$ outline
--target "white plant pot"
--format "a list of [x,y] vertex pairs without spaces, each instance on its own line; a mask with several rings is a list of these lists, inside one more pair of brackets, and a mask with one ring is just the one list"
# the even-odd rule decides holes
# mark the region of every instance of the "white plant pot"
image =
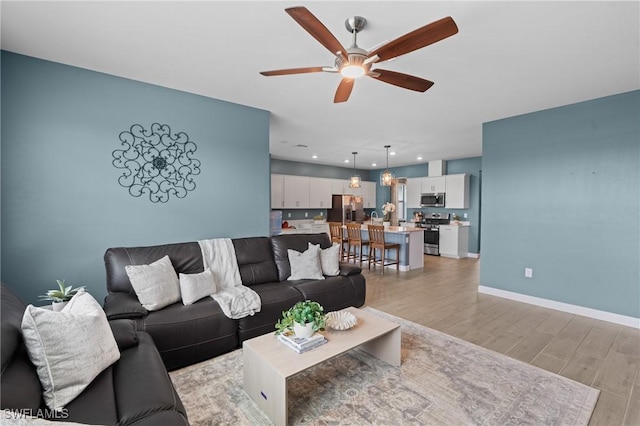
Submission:
[[384,221],[383,224],[384,228],[387,229],[390,227],[390,221]]
[[314,332],[313,327],[314,323],[300,324],[296,322],[294,322],[294,332],[296,336],[296,337],[303,338],[308,338],[312,336]]
[[62,310],[68,303],[68,301],[63,301],[65,302],[52,302],[52,310],[56,312],[58,312]]

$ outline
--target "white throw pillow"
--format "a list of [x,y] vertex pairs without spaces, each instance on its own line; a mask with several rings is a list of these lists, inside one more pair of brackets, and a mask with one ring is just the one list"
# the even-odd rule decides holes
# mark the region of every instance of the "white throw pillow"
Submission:
[[290,265],[291,275],[287,280],[312,279],[324,279],[322,272],[320,257],[320,248],[318,244],[302,253],[291,249],[287,249]]
[[125,269],[138,298],[143,307],[150,311],[158,310],[164,307],[177,302],[181,300],[180,287],[178,277],[168,256],[167,255],[148,265],[126,265]]
[[216,286],[213,275],[210,269],[206,269],[204,272],[195,274],[186,274],[180,273],[179,276],[180,289],[183,305],[190,305],[203,298],[216,293]]
[[81,289],[60,312],[28,305],[25,311],[21,326],[26,348],[31,361],[36,367],[39,378],[43,388],[43,395],[46,405],[53,410],[60,410],[80,394],[101,372],[119,359],[120,355],[116,342],[103,309],[90,294]]
[[[330,247],[326,249],[321,249],[320,254],[320,258],[322,271],[323,275],[328,276],[335,276],[339,275],[340,271],[339,263],[340,257],[340,244],[336,243]],[[321,247],[318,245],[314,245],[309,242],[309,248],[314,247]]]

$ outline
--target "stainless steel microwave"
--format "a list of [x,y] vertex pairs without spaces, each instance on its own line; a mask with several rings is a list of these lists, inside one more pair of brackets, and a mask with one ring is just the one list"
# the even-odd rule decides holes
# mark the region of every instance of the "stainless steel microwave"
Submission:
[[421,196],[421,207],[445,207],[445,193],[422,193]]

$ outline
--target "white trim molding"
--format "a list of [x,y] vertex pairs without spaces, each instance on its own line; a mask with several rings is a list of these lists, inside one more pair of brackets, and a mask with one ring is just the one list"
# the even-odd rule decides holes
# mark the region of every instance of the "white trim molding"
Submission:
[[480,285],[477,292],[530,304],[574,314],[614,323],[638,329],[640,329],[640,318],[631,317],[594,309],[536,297]]

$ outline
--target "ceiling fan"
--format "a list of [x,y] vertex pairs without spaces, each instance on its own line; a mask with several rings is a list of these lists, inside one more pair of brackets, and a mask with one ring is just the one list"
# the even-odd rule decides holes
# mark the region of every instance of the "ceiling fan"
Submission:
[[373,69],[372,65],[400,56],[442,40],[457,33],[458,29],[452,17],[446,17],[417,29],[404,35],[369,52],[357,46],[357,33],[366,26],[366,18],[356,16],[345,20],[345,26],[352,35],[352,46],[345,49],[332,33],[305,7],[300,6],[284,9],[288,14],[301,26],[319,42],[336,56],[334,67],[325,67],[321,66],[285,69],[260,72],[265,76],[273,76],[320,72],[340,73],[342,77],[334,97],[334,103],[344,102],[348,100],[353,88],[355,79],[365,75],[386,83],[403,88],[420,92],[424,92],[431,87],[434,82],[410,75],[378,68]]

